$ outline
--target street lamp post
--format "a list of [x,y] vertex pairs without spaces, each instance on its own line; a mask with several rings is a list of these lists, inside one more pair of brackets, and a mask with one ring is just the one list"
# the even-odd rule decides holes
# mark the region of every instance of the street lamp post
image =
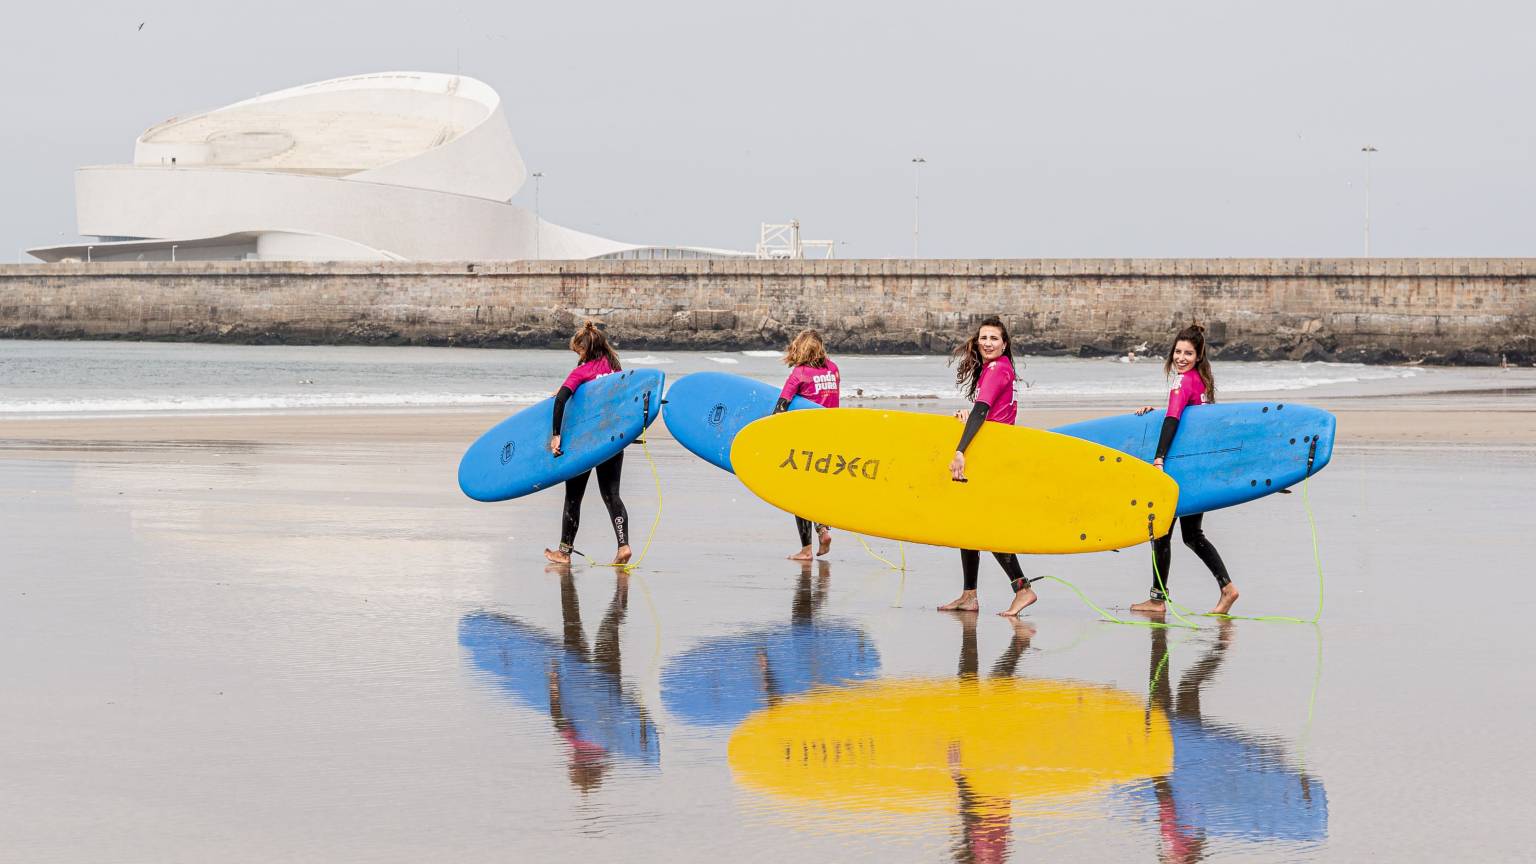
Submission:
[[1379,151],[1374,146],[1366,145],[1360,149],[1364,154],[1366,175],[1365,182],[1365,209],[1364,232],[1364,256],[1367,258],[1371,257],[1370,244],[1370,206],[1371,182],[1370,155]]
[[913,241],[913,259],[919,258],[919,172],[921,167],[927,160],[920,155],[911,159],[913,166],[914,188],[913,202],[914,210]]
[[533,172],[532,176],[535,182],[536,237],[536,260],[541,260],[541,228],[542,224],[540,202],[540,184],[544,175],[543,172]]

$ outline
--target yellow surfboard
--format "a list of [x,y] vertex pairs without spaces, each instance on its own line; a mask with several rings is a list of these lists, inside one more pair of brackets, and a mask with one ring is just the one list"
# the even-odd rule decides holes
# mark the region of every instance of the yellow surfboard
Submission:
[[952,678],[935,680],[884,681],[816,691],[753,714],[731,736],[727,757],[736,781],[756,790],[804,802],[846,810],[903,813],[946,812],[953,809],[958,778],[962,778],[981,806],[1005,812],[1017,802],[1097,793],[1110,786],[1168,774],[1172,771],[1173,744],[1167,720],[1159,708],[1147,708],[1144,697],[1107,687],[1053,680]]
[[895,540],[998,552],[1059,554],[1123,548],[1169,532],[1177,503],[1177,485],[1167,475],[1141,460],[1103,446],[1055,433],[986,423],[966,450],[966,483],[952,481],[948,467],[964,426],[950,416],[851,408],[834,410],[785,412],[752,423],[736,435],[730,460],[738,477],[758,496],[783,510],[838,528]]

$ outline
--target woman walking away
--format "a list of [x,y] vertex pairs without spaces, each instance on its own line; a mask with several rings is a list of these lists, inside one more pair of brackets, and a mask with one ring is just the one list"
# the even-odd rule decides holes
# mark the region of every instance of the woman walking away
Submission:
[[[566,403],[582,385],[604,375],[620,371],[620,361],[601,330],[589,320],[572,337],[569,348],[578,355],[578,364],[567,377],[555,395],[552,431],[548,449],[558,458],[561,454],[561,435]],[[596,467],[599,491],[612,523],[618,548],[613,563],[622,565],[629,561],[632,554],[627,532],[628,522],[627,510],[619,495],[623,462],[623,450]],[[566,481],[561,538],[558,550],[544,549],[545,558],[556,563],[569,563],[580,520],[582,502],[592,469]]]
[[[791,370],[772,413],[784,412],[796,396],[801,396],[826,408],[839,408],[840,390],[840,375],[837,365],[827,357],[825,346],[819,332],[813,329],[804,329],[788,345],[783,361]],[[802,548],[798,552],[787,557],[792,560],[812,561],[812,522],[796,515],[795,520]],[[832,538],[828,526],[817,524],[815,528],[819,543],[816,555],[825,555],[829,552]]]
[[[1017,412],[1014,396],[1016,375],[1008,332],[1000,318],[992,316],[982,321],[977,330],[955,353],[952,362],[958,361],[956,382],[974,403],[969,410],[962,409],[954,415],[966,423],[949,468],[953,481],[965,482],[965,450],[987,422],[1013,425]],[[1008,608],[999,614],[1005,616],[1015,616],[1038,599],[1014,554],[992,553],[1009,580],[1015,596]],[[964,588],[958,598],[938,608],[942,611],[976,611],[979,607],[976,590],[980,556],[977,550],[960,550]]]
[[[1182,419],[1186,410],[1198,410],[1198,405],[1215,402],[1216,386],[1207,356],[1203,327],[1193,323],[1178,332],[1165,364],[1165,374],[1175,375],[1153,463],[1161,471]],[[1239,596],[1217,551],[1203,533],[1203,514],[1192,514],[1177,519],[1184,544],[1192,549],[1213,574],[1221,593],[1212,614],[1227,614]],[[1172,526],[1168,534],[1153,541],[1154,569],[1150,599],[1130,606],[1136,612],[1161,613],[1166,612],[1167,584],[1171,560]],[[1154,406],[1146,406],[1135,412],[1139,415],[1155,410]]]

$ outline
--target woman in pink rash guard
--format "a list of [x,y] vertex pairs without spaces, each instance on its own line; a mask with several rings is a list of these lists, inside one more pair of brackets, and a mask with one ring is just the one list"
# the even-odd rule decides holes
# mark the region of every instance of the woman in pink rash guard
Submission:
[[[600,376],[620,371],[620,362],[602,331],[589,320],[572,338],[570,347],[579,357],[578,365],[567,377],[555,395],[552,431],[549,448],[556,457],[561,455],[560,443],[565,406],[576,390],[584,384]],[[613,564],[626,564],[632,555],[627,535],[628,519],[627,510],[619,495],[623,458],[623,450],[596,467],[599,490],[611,520],[618,546]],[[557,550],[545,549],[544,554],[549,561],[559,564],[569,564],[580,519],[581,504],[592,470],[566,481],[561,540]]]
[[[773,413],[785,411],[796,396],[801,396],[826,408],[839,408],[840,390],[840,375],[837,365],[827,357],[824,343],[817,330],[807,329],[801,331],[790,344],[783,359],[791,371],[782,389]],[[795,520],[802,547],[800,551],[788,557],[792,560],[812,560],[812,522],[796,515]],[[819,546],[815,555],[827,555],[831,545],[831,533],[826,525],[815,525]]]
[[[1000,318],[993,316],[982,321],[977,330],[954,354],[958,361],[956,382],[974,402],[972,409],[956,411],[955,417],[966,423],[949,468],[952,480],[965,483],[965,450],[988,421],[1013,426],[1017,412],[1013,391],[1016,379],[1010,341],[1006,328]],[[1014,554],[994,553],[994,557],[1002,567],[1015,593],[1010,606],[999,615],[1015,616],[1038,599]],[[979,551],[962,549],[963,591],[958,598],[938,608],[942,611],[976,611],[980,608],[976,592],[979,567]]]
[[[1161,470],[1182,418],[1187,411],[1198,410],[1199,405],[1214,402],[1216,389],[1213,374],[1207,358],[1203,326],[1192,324],[1178,332],[1165,364],[1165,374],[1178,373],[1171,391],[1153,464]],[[1203,533],[1203,514],[1192,514],[1178,518],[1182,540],[1210,569],[1220,590],[1219,600],[1212,611],[1215,615],[1228,613],[1239,596],[1217,551]],[[1166,610],[1167,582],[1171,560],[1171,530],[1169,534],[1153,540],[1154,570],[1150,599],[1130,606],[1134,612],[1161,613]],[[1137,410],[1138,415],[1155,410],[1153,405]]]

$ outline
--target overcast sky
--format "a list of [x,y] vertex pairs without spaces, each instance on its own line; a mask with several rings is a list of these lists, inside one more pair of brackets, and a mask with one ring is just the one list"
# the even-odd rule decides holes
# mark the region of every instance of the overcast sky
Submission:
[[[914,156],[922,155],[920,252],[924,257],[1353,256],[1363,252],[1365,144],[1379,148],[1372,161],[1372,253],[1383,256],[1536,256],[1536,7],[1529,3],[1323,2],[884,2],[444,2],[141,2],[9,5],[1,32],[4,203],[0,217],[1,259],[16,260],[16,249],[74,239],[73,170],[78,165],[129,162],[135,137],[156,122],[295,85],[350,74],[391,70],[460,71],[496,88],[529,169],[544,172],[542,211],[550,221],[624,241],[751,249],[761,222],[800,219],[805,238],[840,240],[839,258],[911,255]],[[532,183],[515,200],[532,208]]]

